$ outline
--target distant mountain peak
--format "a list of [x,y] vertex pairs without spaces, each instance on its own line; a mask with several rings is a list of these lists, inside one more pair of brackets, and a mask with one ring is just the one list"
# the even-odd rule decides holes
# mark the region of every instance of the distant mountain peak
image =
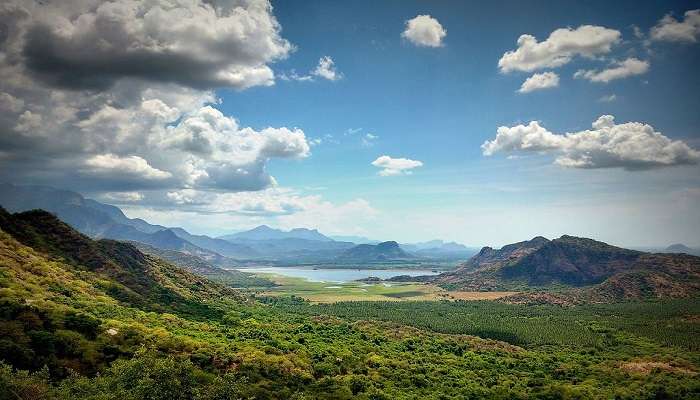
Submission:
[[676,243],[669,246],[664,250],[664,252],[669,253],[680,253],[698,256],[700,256],[700,249],[696,249],[690,248],[690,247],[680,243]]
[[221,236],[221,239],[232,241],[247,240],[266,240],[289,239],[300,239],[320,241],[332,241],[334,240],[322,234],[317,229],[297,228],[286,231],[280,229],[272,228],[266,225],[261,225],[247,231]]
[[337,258],[342,261],[353,262],[369,262],[395,260],[407,259],[411,259],[416,257],[401,249],[399,245],[396,241],[386,241],[375,245],[369,244],[361,244],[348,249]]

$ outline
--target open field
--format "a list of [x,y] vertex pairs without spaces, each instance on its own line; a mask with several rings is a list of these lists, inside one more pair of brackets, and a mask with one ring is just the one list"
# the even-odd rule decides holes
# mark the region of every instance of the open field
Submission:
[[403,301],[408,300],[413,301],[426,300],[494,300],[516,292],[472,292],[448,291],[434,285],[407,282],[389,283],[382,282],[378,283],[348,282],[341,283],[327,282],[315,282],[304,279],[274,274],[255,274],[270,280],[279,286],[265,290],[261,294],[265,296],[298,296],[315,303],[330,303],[346,301]]

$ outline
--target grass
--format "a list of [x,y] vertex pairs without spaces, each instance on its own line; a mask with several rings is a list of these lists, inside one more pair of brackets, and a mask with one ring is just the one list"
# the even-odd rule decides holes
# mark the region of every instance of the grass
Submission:
[[406,299],[419,300],[432,300],[444,298],[446,292],[438,287],[411,283],[384,283],[370,284],[356,281],[339,283],[333,282],[316,282],[307,280],[303,278],[291,277],[274,274],[258,274],[273,281],[277,286],[263,292],[264,296],[280,296],[285,297],[298,296],[315,303],[331,303],[343,301],[385,301]]
[[314,303],[331,303],[347,301],[398,301],[471,300],[493,300],[515,292],[470,292],[448,291],[435,285],[408,282],[376,283],[366,283],[354,281],[341,283],[329,282],[315,282],[301,278],[262,273],[257,275],[273,281],[277,286],[264,291],[260,294],[266,296],[285,297],[298,296]]

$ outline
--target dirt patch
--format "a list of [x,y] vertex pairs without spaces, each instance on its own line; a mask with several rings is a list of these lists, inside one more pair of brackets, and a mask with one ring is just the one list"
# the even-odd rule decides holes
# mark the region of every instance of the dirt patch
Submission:
[[687,315],[683,317],[683,320],[687,322],[694,323],[700,323],[700,315],[690,314],[692,315]]
[[647,375],[655,371],[662,371],[686,374],[689,375],[696,375],[698,373],[686,367],[672,365],[672,363],[655,361],[632,361],[620,365],[621,369],[629,373],[634,373]]

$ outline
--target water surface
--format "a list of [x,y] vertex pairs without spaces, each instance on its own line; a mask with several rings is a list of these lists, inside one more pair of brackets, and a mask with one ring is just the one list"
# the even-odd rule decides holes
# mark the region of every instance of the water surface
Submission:
[[330,269],[306,267],[252,267],[248,268],[236,268],[242,272],[257,273],[266,273],[275,274],[292,277],[304,278],[313,282],[325,282],[342,283],[372,277],[377,277],[383,279],[387,279],[395,276],[404,275],[414,276],[427,275],[435,275],[439,273],[428,269],[358,269]]

